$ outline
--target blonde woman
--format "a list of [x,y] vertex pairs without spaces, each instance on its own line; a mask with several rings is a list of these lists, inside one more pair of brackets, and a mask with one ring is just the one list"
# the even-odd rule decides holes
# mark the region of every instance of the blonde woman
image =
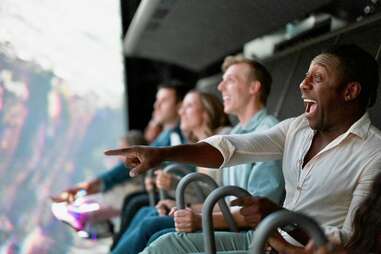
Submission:
[[[195,90],[191,90],[185,97],[179,110],[180,120],[180,127],[182,131],[187,137],[190,142],[194,143],[218,133],[223,128],[227,126],[229,122],[226,114],[224,113],[222,104],[217,97],[207,93]],[[161,170],[156,170],[156,184],[158,188],[173,192],[178,181],[175,176],[164,172]],[[202,168],[198,168],[199,172],[207,174],[211,176],[217,181],[219,181],[219,177],[217,175],[217,170]]]
[[[196,142],[217,133],[221,127],[225,127],[229,121],[223,110],[223,106],[219,99],[213,95],[195,90],[191,90],[185,97],[179,110],[180,122],[180,127],[182,131],[187,137],[190,142]],[[174,207],[174,201],[169,199],[160,201],[155,209],[150,207],[141,208],[135,216],[128,228],[124,233],[112,252],[113,254],[118,253],[138,253],[144,249],[151,235],[161,230],[169,228],[174,228],[174,222],[173,217],[166,216],[171,208]],[[174,193],[179,178],[173,175],[166,173],[161,170],[156,170],[156,183],[158,187],[168,191],[170,195]],[[192,203],[197,202],[201,201],[195,198],[194,192],[191,186],[186,194],[186,200]],[[209,173],[211,169],[198,168],[198,172]]]

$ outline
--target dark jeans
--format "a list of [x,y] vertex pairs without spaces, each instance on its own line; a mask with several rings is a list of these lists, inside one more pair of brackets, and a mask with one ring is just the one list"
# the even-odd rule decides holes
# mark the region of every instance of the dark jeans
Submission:
[[120,228],[118,233],[114,235],[113,243],[111,247],[112,251],[118,243],[120,239],[129,226],[136,213],[143,207],[149,205],[149,198],[146,192],[144,191],[139,191],[141,192],[136,192],[129,195],[125,198],[123,204],[121,214],[121,223]]
[[156,233],[165,229],[174,228],[174,221],[172,217],[168,216],[159,216],[155,208],[153,207],[144,207],[138,212],[131,222],[128,228],[121,237],[118,243],[113,250],[112,254],[136,254],[142,251],[146,246],[151,237]]

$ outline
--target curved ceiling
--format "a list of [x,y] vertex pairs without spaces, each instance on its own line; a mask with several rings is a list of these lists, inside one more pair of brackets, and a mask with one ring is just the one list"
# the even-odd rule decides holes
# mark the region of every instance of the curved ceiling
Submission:
[[181,66],[195,71],[199,71],[230,53],[241,49],[243,44],[255,38],[272,32],[282,27],[288,22],[304,16],[314,10],[328,4],[332,0],[241,0],[237,1],[227,0],[209,0],[205,1],[187,0],[142,0],[140,5],[130,25],[124,41],[124,49],[127,57],[139,57],[163,61]]

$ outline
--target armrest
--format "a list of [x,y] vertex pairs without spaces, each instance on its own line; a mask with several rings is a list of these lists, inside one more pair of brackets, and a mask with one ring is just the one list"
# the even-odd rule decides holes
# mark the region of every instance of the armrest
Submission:
[[[223,197],[234,195],[232,196],[240,197],[247,196],[251,196],[251,194],[245,190],[236,186],[224,186],[216,189],[209,194],[203,206],[202,211],[202,225],[204,236],[204,242],[205,252],[209,254],[216,253],[215,239],[214,234],[213,217],[212,219],[213,212],[213,208],[216,202],[221,202],[221,200],[226,203]],[[233,217],[228,209],[228,214],[234,222]],[[226,220],[228,220],[227,214],[223,213]],[[239,230],[234,230],[237,232]]]
[[[185,190],[188,185],[192,182],[196,181],[200,181],[205,183],[211,186],[211,189],[215,189],[218,188],[218,184],[209,176],[205,174],[197,173],[190,173],[180,180],[180,181],[176,189],[176,207],[180,209],[184,209],[185,207]],[[238,232],[238,228],[231,213],[229,208],[224,199],[222,199],[218,201],[219,206],[230,229],[234,232]]]
[[255,236],[253,240],[253,254],[260,254],[265,253],[264,250],[265,243],[270,234],[279,227],[285,226],[289,224],[296,224],[302,229],[314,240],[315,244],[319,247],[325,245],[328,241],[324,233],[317,222],[311,218],[303,214],[289,211],[285,210],[280,210],[269,215],[258,225],[255,232]]

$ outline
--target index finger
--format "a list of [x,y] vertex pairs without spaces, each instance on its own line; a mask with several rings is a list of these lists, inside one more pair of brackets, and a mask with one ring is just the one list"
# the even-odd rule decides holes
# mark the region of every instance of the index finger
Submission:
[[104,152],[104,154],[110,156],[121,155],[125,155],[132,149],[128,148],[121,148],[117,149],[113,149],[107,150]]

